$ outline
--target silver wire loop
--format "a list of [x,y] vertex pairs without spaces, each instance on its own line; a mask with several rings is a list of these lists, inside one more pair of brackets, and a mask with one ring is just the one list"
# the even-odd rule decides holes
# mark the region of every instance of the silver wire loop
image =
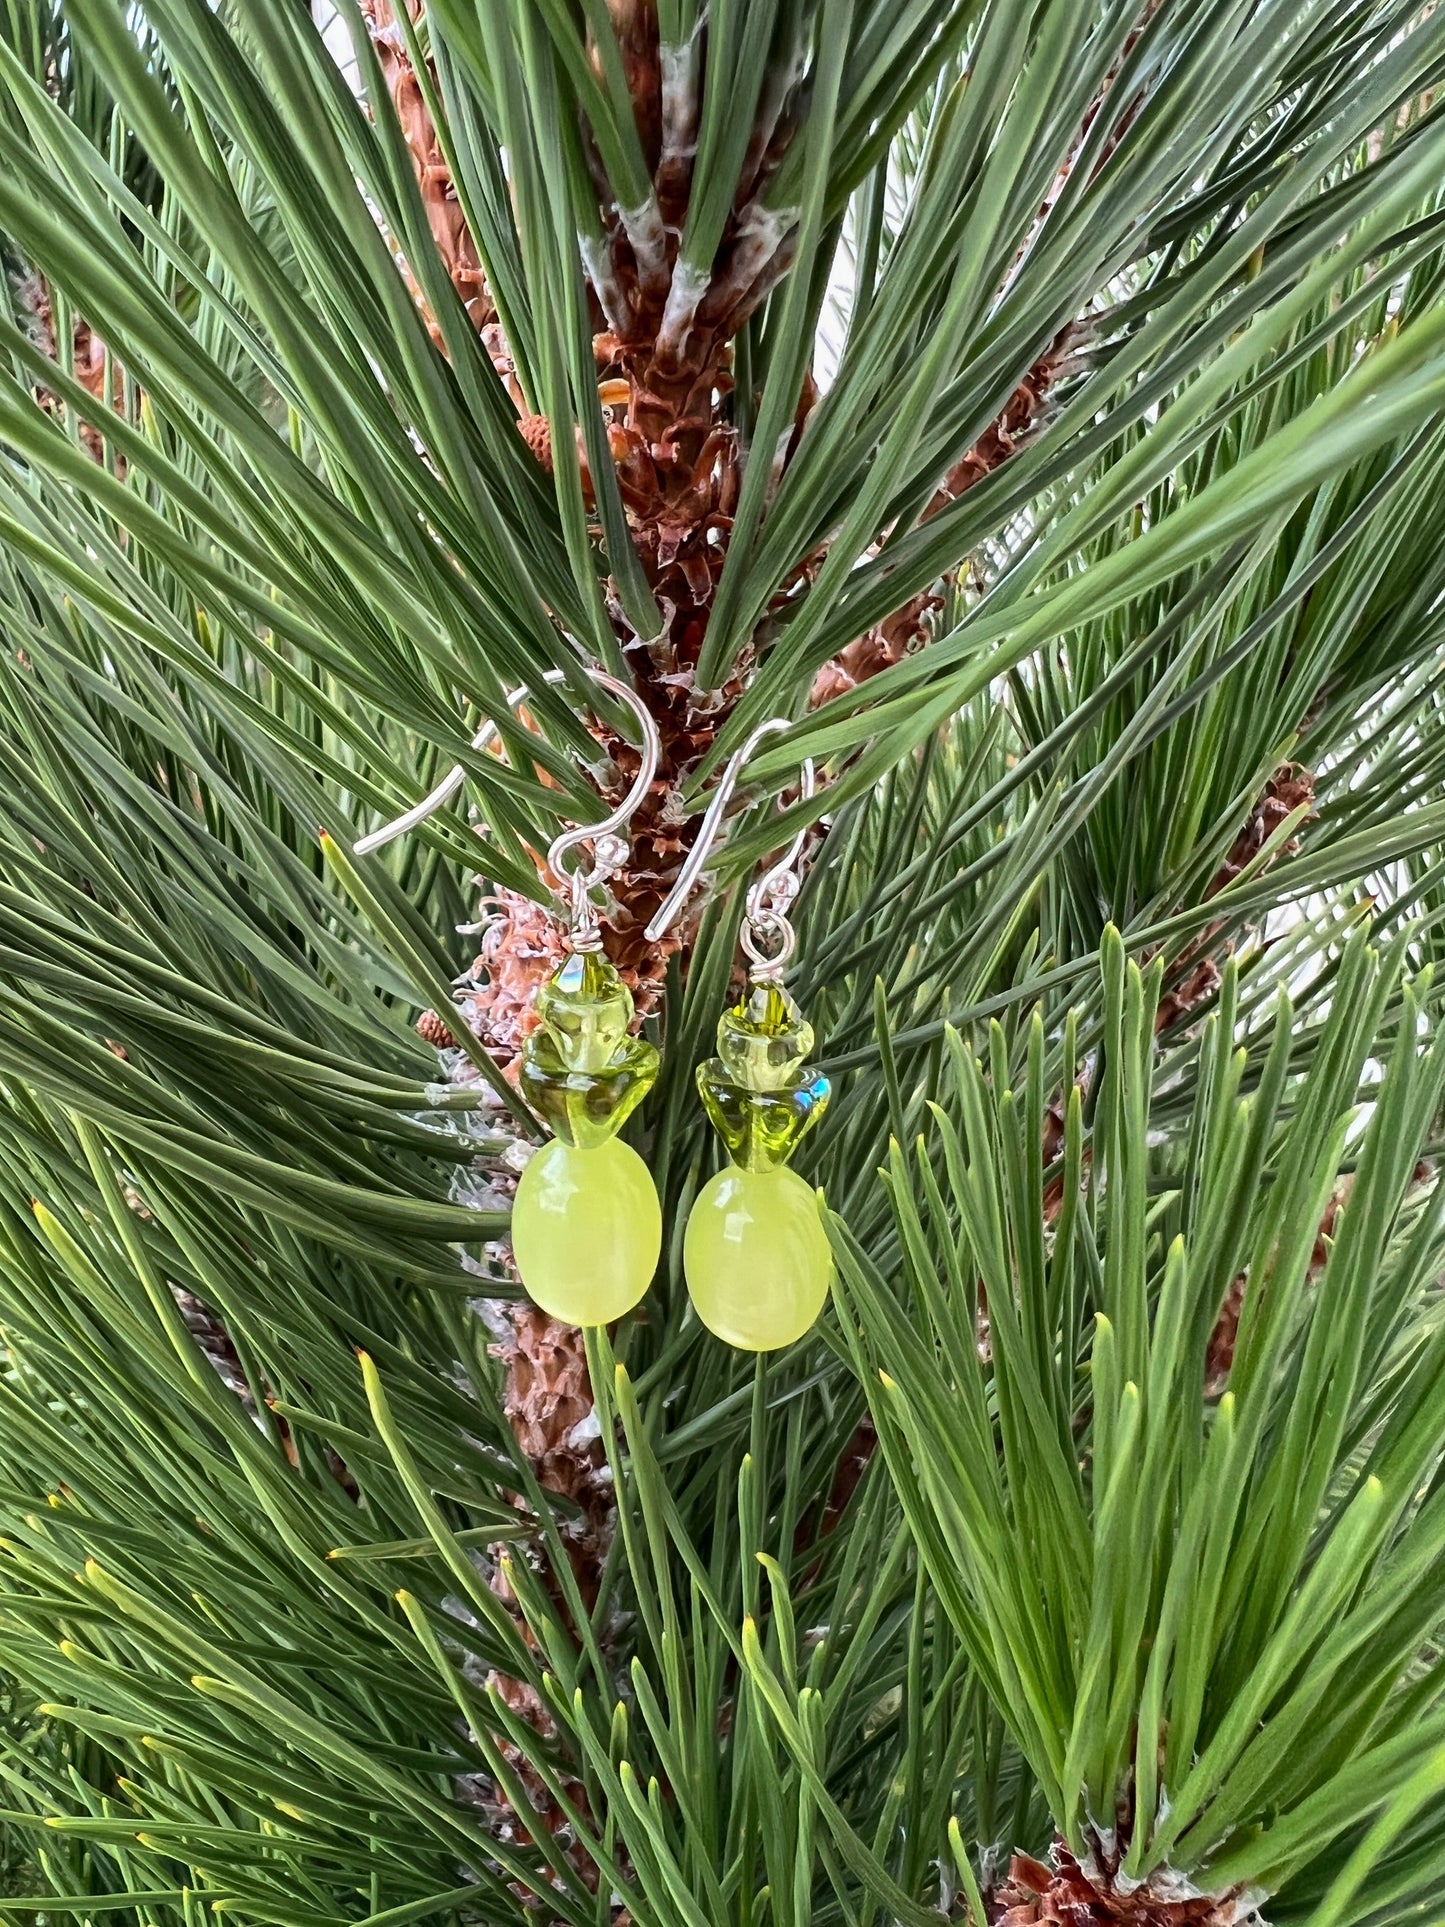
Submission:
[[[786,916],[768,913],[761,919],[750,916],[743,923],[740,940],[741,946],[750,961],[749,977],[753,982],[780,981],[796,949],[796,931]],[[759,947],[758,938],[763,931],[771,931],[777,939],[777,948],[770,954]]]
[[[623,703],[637,720],[641,735],[640,765],[636,777],[619,806],[600,822],[584,824],[563,832],[550,844],[547,868],[565,884],[573,949],[594,950],[601,947],[597,910],[590,894],[624,866],[631,848],[626,838],[618,833],[639,808],[655,780],[661,742],[654,719],[630,685],[602,670],[590,668],[592,679]],[[401,815],[358,840],[353,847],[357,856],[369,854],[408,832],[447,802],[465,782],[466,768],[456,764],[426,796]],[[470,747],[477,751],[485,750],[498,733],[495,720],[487,719],[475,733]],[[565,861],[570,852],[584,844],[592,845],[592,864],[569,869]],[[507,694],[507,706],[514,711],[528,698],[528,686],[520,686]],[[546,672],[543,681],[554,685],[565,680],[565,671],[553,669]]]
[[[796,949],[796,935],[788,914],[802,884],[796,869],[808,834],[807,826],[796,835],[789,849],[748,890],[741,939],[755,981],[779,979]],[[696,886],[716,846],[724,815],[747,763],[763,740],[792,726],[786,718],[773,718],[759,724],[728,761],[710,800],[696,838],[669,895],[644,931],[646,941],[656,942],[671,927]],[[813,760],[804,758],[801,768],[801,799],[810,801],[817,790]]]

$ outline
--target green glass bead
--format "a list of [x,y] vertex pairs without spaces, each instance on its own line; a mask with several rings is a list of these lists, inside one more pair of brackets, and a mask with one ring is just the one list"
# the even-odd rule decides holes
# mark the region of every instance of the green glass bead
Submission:
[[762,1173],[784,1165],[804,1135],[821,1117],[830,1096],[829,1080],[806,1069],[804,1060],[812,1048],[815,1033],[783,986],[771,982],[753,985],[741,1001],[724,1012],[717,1029],[718,1055],[697,1068],[697,1084],[706,1110],[735,1164],[745,1170]]
[[717,1055],[730,1079],[745,1089],[770,1092],[793,1084],[800,1066],[812,1050],[815,1034],[792,997],[779,983],[754,983],[740,1003],[725,1010],[717,1026]]
[[684,1267],[689,1295],[701,1321],[714,1335],[743,1350],[771,1351],[794,1342],[812,1326],[827,1299],[832,1275],[831,1251],[814,1191],[795,1173],[782,1167],[765,1171],[727,1169],[715,1175],[696,1197],[684,1236]]
[[529,1297],[551,1316],[569,1325],[604,1325],[621,1317],[642,1299],[655,1272],[661,1248],[661,1212],[651,1173],[635,1149],[614,1138],[592,1148],[579,1148],[556,1139],[537,1150],[523,1171],[512,1209],[511,1236],[518,1272]]
[[524,1048],[520,1082],[524,1097],[559,1139],[580,1148],[594,1148],[614,1137],[654,1083],[660,1062],[656,1048],[644,1039],[630,1039],[614,1053],[613,1061],[601,1070],[567,1070],[549,1036],[537,1035]]
[[619,1046],[627,1040],[634,1009],[632,996],[611,963],[599,952],[570,952],[536,996],[535,1008],[542,1032],[551,1038],[562,1066],[568,1071],[587,1072],[605,1069]]
[[524,1044],[520,1080],[523,1095],[560,1140],[580,1148],[595,1148],[615,1136],[654,1083],[660,1065],[656,1047],[628,1034],[634,1002],[614,967],[599,952],[569,954],[537,996],[536,1007],[541,1025]]
[[721,1059],[710,1059],[697,1068],[696,1079],[704,1107],[735,1165],[747,1171],[768,1171],[785,1164],[806,1132],[821,1116],[830,1097],[830,1081],[819,1073],[789,1088],[758,1091],[741,1086],[722,1074]]

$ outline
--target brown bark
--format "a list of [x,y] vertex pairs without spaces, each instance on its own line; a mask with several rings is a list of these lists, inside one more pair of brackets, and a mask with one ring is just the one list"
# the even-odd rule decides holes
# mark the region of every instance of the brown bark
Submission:
[[[124,404],[124,377],[120,366],[111,359],[109,393],[106,380],[107,347],[84,317],[73,316],[70,329],[70,366],[74,377],[97,403],[97,416],[106,406],[118,411]],[[40,273],[25,274],[16,287],[17,305],[31,338],[47,358],[60,364],[61,354],[50,290]],[[103,461],[105,452],[103,427],[85,418],[78,424],[81,443],[95,460]],[[40,383],[33,393],[47,413],[60,417],[66,407],[52,389]],[[123,476],[126,468],[123,456],[113,457],[114,472]]]
[[[1274,771],[1229,852],[1204,890],[1203,900],[1207,902],[1228,887],[1259,854],[1294,810],[1314,803],[1314,774],[1299,764],[1285,762]],[[1222,976],[1217,959],[1209,953],[1225,925],[1221,921],[1209,924],[1182,954],[1172,969],[1170,985],[1160,1001],[1154,1027],[1158,1035],[1189,1019],[1217,990]],[[1267,868],[1282,857],[1292,856],[1300,849],[1298,837],[1290,837],[1270,857]]]
[[1083,1863],[1065,1845],[1056,1842],[1049,1865],[1023,1854],[1013,1855],[1006,1878],[984,1898],[990,1927],[1115,1927],[1263,1927],[1256,1896],[1237,1887],[1213,1894],[1197,1894],[1179,1877],[1158,1874],[1136,1887],[1119,1878],[1120,1853],[1098,1841]]
[[[1029,371],[983,436],[952,468],[927,507],[924,519],[929,519],[1003,464],[1040,424],[1051,391],[1072,350],[1076,332],[1072,324],[1064,329]],[[858,686],[897,662],[927,642],[931,614],[944,605],[951,576],[937,587],[914,596],[822,667],[816,676],[809,704],[814,708]]]
[[[411,154],[418,185],[436,250],[475,328],[482,332],[497,314],[488,290],[480,256],[463,214],[419,78],[414,72],[392,0],[362,0],[363,11],[397,118]],[[404,0],[413,23],[423,14],[422,0]],[[428,317],[434,340],[441,341],[433,319]]]
[[[1249,1274],[1241,1271],[1229,1287],[1208,1344],[1205,1371],[1205,1397],[1216,1398],[1227,1389],[1249,1282]],[[1326,1204],[1317,1230],[1306,1273],[1306,1284],[1315,1285],[1326,1267],[1337,1230],[1338,1218],[1347,1205],[1354,1182],[1353,1173],[1342,1175]],[[1412,1179],[1416,1185],[1429,1182],[1434,1177],[1434,1165],[1422,1160],[1416,1167]]]

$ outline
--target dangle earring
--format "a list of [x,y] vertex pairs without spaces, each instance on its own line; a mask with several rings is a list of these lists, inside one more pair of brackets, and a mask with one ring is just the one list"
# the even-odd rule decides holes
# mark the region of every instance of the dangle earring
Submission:
[[[684,1234],[684,1268],[689,1296],[703,1325],[740,1350],[769,1351],[791,1344],[812,1326],[828,1298],[833,1260],[814,1191],[787,1163],[799,1143],[824,1113],[830,1094],[829,1080],[806,1067],[815,1034],[784,985],[784,973],[796,947],[796,935],[788,914],[800,886],[797,866],[806,832],[748,891],[740,943],[749,961],[748,985],[741,999],[722,1013],[717,1030],[717,1055],[697,1067],[697,1082],[706,1112],[728,1151],[730,1163],[704,1186],[693,1204]],[[645,933],[650,941],[664,934],[700,875],[743,767],[762,739],[789,726],[782,718],[762,723],[728,762],[678,882]],[[814,795],[814,770],[809,760],[801,773],[804,799]]]
[[[518,1273],[531,1300],[558,1321],[577,1326],[611,1323],[633,1308],[647,1292],[661,1249],[661,1210],[651,1173],[639,1154],[616,1135],[656,1080],[660,1058],[653,1044],[629,1034],[635,1008],[630,992],[603,951],[594,894],[625,864],[630,847],[620,832],[650,790],[660,754],[656,723],[634,692],[622,681],[593,668],[592,679],[630,708],[642,732],[641,767],[622,805],[604,820],[559,834],[548,851],[547,868],[567,886],[569,953],[535,998],[539,1026],[523,1043],[520,1084],[524,1096],[554,1135],[534,1153],[523,1170],[513,1204],[510,1234]],[[411,828],[454,793],[466,775],[458,765],[420,804],[355,845],[361,855]],[[591,844],[591,864],[569,868],[565,859],[582,845]],[[487,722],[472,741],[477,750],[493,740],[496,725]],[[507,697],[515,709],[528,692],[521,688]]]

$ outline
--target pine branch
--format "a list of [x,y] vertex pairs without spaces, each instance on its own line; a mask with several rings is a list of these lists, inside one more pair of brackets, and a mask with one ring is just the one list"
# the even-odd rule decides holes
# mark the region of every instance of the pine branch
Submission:
[[[0,228],[127,373],[114,411],[54,345],[8,329],[0,394],[0,1244],[0,1657],[27,1713],[3,1755],[10,1825],[43,1845],[44,1913],[132,1907],[168,1927],[207,1907],[264,1921],[915,1922],[981,1916],[1181,1920],[1403,1920],[1438,1883],[1436,1111],[1433,979],[1441,843],[1439,13],[1412,6],[1117,7],[591,5],[352,11],[359,100],[302,10],[154,0],[144,38],[109,0],[74,0],[65,61],[0,32]],[[538,852],[626,785],[632,751],[592,710],[588,662],[629,670],[666,750],[606,935],[668,1055],[636,1134],[665,1197],[668,1254],[642,1314],[584,1343],[520,1304],[504,1241],[518,1149],[505,1085],[556,944]],[[799,1161],[839,1217],[839,1301],[809,1341],[757,1363],[707,1340],[687,1310],[676,1231],[714,1153],[691,1084],[732,974],[737,884],[780,836],[813,832],[797,981],[840,1095]],[[754,765],[707,898],[666,948],[642,942],[721,758],[764,713],[799,719]],[[469,804],[346,881],[318,859],[318,823],[344,848],[459,759]],[[801,752],[824,766],[819,799],[794,801]],[[465,747],[495,711],[503,754]],[[112,464],[84,446],[101,413]]]

